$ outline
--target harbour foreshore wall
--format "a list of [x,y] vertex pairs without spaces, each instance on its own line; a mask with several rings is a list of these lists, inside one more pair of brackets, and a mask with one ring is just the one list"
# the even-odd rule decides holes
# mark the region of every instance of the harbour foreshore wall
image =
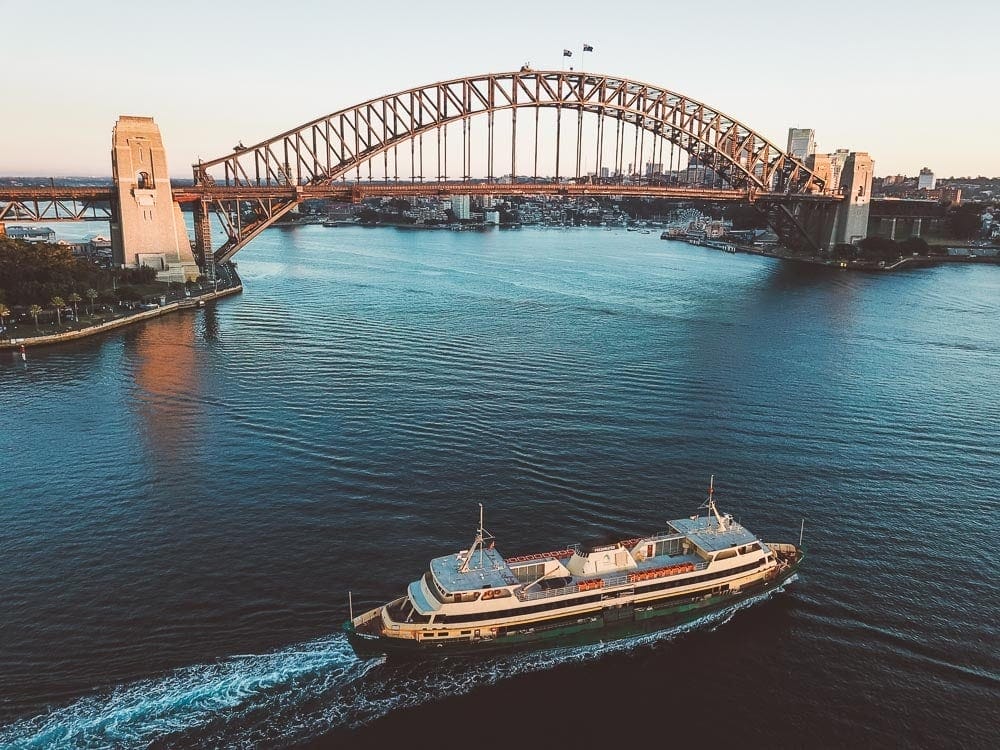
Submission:
[[0,350],[16,349],[63,343],[91,336],[165,315],[179,310],[197,308],[200,302],[210,301],[242,292],[242,283],[232,287],[169,303],[155,309],[138,313],[78,330],[45,335],[0,341]]

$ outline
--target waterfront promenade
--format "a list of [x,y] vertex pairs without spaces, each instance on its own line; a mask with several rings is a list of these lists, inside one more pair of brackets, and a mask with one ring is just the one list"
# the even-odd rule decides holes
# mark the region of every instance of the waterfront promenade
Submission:
[[235,270],[231,268],[221,269],[218,283],[204,289],[193,289],[189,291],[176,291],[162,296],[162,302],[151,308],[144,309],[145,305],[132,308],[119,306],[107,315],[91,316],[89,321],[83,321],[84,325],[66,325],[56,332],[41,333],[38,328],[29,325],[28,329],[33,335],[17,335],[21,332],[9,329],[0,340],[0,350],[7,350],[63,343],[100,334],[181,310],[200,307],[209,301],[243,292],[242,282]]

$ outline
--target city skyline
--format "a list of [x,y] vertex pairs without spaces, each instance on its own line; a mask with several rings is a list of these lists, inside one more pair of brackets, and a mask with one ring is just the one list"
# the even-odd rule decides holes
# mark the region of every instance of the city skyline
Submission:
[[18,6],[7,9],[8,30],[28,29],[5,40],[9,56],[29,63],[22,75],[33,84],[18,91],[12,117],[5,119],[6,146],[0,154],[0,175],[110,175],[110,131],[120,113],[154,116],[165,138],[171,176],[190,177],[190,163],[223,155],[239,142],[250,144],[357,102],[417,85],[473,73],[515,70],[526,62],[536,69],[577,69],[648,81],[707,103],[735,117],[783,147],[789,127],[815,129],[817,153],[844,148],[871,153],[877,174],[916,174],[927,165],[938,177],[1000,175],[1000,155],[983,148],[1000,117],[1000,105],[986,96],[990,30],[1000,18],[1000,10],[983,3],[961,1],[943,9],[919,8],[892,0],[871,8],[851,0],[829,15],[787,1],[770,5],[763,20],[760,9],[725,1],[709,26],[658,5],[635,3],[618,4],[612,17],[599,2],[559,3],[543,9],[516,1],[497,15],[459,14],[452,5],[385,3],[376,29],[369,12],[301,2],[280,6],[225,2],[207,7],[183,0],[148,16],[123,15],[111,2],[43,8]]

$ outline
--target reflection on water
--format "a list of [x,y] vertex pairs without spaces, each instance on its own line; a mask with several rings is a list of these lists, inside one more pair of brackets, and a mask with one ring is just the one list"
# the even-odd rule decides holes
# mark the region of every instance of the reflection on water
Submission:
[[147,449],[150,462],[179,464],[186,460],[185,449],[190,441],[189,434],[198,427],[198,404],[192,397],[201,391],[200,368],[204,362],[195,346],[195,316],[191,314],[175,314],[159,318],[155,325],[145,326],[127,338],[126,353],[134,379],[134,386],[129,403],[134,410]]

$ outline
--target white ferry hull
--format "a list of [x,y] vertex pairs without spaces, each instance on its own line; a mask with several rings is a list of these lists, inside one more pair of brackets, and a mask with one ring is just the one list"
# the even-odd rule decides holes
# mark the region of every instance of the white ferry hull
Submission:
[[343,626],[358,656],[380,655],[421,657],[479,653],[583,644],[617,639],[664,629],[691,621],[780,587],[795,574],[803,558],[802,551],[789,545],[782,545],[795,550],[788,564],[773,574],[719,592],[717,587],[654,599],[635,597],[610,598],[599,606],[584,612],[527,622],[504,624],[490,623],[490,627],[471,625],[456,625],[440,638],[403,637],[382,632],[374,623],[381,620],[381,607],[363,614]]

